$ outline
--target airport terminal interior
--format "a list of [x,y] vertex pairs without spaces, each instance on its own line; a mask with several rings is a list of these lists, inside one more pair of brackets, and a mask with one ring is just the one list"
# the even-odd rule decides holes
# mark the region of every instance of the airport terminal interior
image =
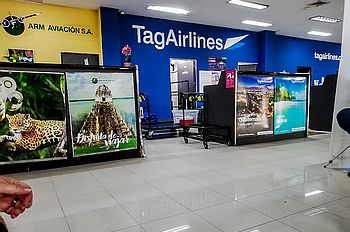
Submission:
[[0,0],[0,232],[254,232],[348,232],[350,228],[350,82],[348,74],[350,70],[350,0],[203,0],[181,1],[159,0]]

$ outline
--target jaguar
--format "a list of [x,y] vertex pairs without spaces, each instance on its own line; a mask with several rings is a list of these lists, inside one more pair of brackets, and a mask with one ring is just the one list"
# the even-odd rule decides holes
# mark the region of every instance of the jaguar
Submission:
[[32,151],[36,150],[41,147],[50,145],[59,144],[58,148],[61,153],[62,151],[62,143],[64,139],[65,135],[64,121],[52,120],[38,120],[34,119],[28,114],[19,113],[14,115],[6,115],[9,125],[10,130],[13,136],[4,135],[0,136],[0,143],[5,142],[10,142],[11,150],[23,150]]

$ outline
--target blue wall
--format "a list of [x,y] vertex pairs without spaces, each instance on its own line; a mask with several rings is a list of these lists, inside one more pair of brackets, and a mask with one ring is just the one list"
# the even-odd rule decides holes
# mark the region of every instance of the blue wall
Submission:
[[[258,58],[258,33],[237,30],[199,25],[150,18],[131,16],[126,16],[121,17],[121,45],[128,44],[133,48],[132,63],[139,65],[140,81],[140,90],[147,93],[151,100],[153,111],[160,118],[167,118],[171,117],[170,102],[170,58],[194,59],[197,60],[198,70],[208,70],[208,56],[224,56],[228,58],[227,62],[229,69],[237,67],[237,62],[257,62]],[[137,38],[137,30],[132,28],[132,25],[140,25],[144,26],[153,33],[158,32],[168,33],[170,28],[177,32],[181,30],[182,34],[188,34],[188,32],[196,32],[198,36],[202,36],[216,38],[222,38],[224,41],[228,38],[249,34],[249,36],[240,42],[245,43],[245,45],[235,49],[218,51],[216,50],[177,47],[171,44],[162,50],[156,49],[154,45],[150,44],[138,43]]]
[[267,64],[264,71],[279,72],[279,71],[296,72],[297,70],[297,66],[303,66],[312,67],[312,81],[319,80],[323,77],[325,77],[330,74],[335,74],[339,67],[339,60],[320,60],[315,58],[315,52],[319,54],[328,54],[341,56],[341,45],[336,43],[323,42],[319,41],[296,38],[284,36],[275,35],[268,38],[266,44],[266,55]]
[[120,42],[120,14],[118,10],[113,9],[109,8],[102,7],[100,8],[101,22],[102,45],[103,63],[106,66],[120,66],[121,55],[120,51],[121,47]]
[[[254,32],[209,26],[143,17],[127,15],[119,15],[118,10],[107,8],[101,8],[104,65],[115,65],[120,66],[123,62],[123,58],[120,54],[120,50],[125,44],[129,44],[133,48],[132,63],[139,65],[140,83],[140,91],[147,93],[151,100],[152,112],[157,114],[158,118],[167,118],[171,117],[170,105],[170,58],[193,59],[197,60],[198,70],[208,70],[208,56],[224,56],[228,58],[227,63],[227,69],[237,68],[237,62],[259,62],[259,71],[281,71],[296,72],[297,66],[313,66],[313,79],[319,79],[324,76],[335,73],[339,65],[339,61],[327,60],[320,61],[314,58],[314,52],[323,53],[330,53],[336,55],[340,55],[340,44],[315,41],[282,36],[278,36],[274,32],[266,31],[258,33]],[[171,28],[177,35],[180,29],[183,36],[191,32],[196,32],[198,36],[211,37],[215,39],[221,38],[224,44],[227,38],[237,37],[249,34],[250,35],[230,49],[224,50],[196,48],[175,46],[172,42],[161,50],[157,49],[154,44],[145,44],[142,40],[140,44],[137,37],[137,30],[131,26],[136,25],[145,26],[145,30],[141,30],[141,35],[146,29],[154,33],[158,32],[168,34]],[[151,41],[149,37],[147,41]]]

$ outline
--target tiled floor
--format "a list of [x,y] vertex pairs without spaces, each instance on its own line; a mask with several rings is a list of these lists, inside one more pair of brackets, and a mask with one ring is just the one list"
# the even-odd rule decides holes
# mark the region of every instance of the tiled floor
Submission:
[[17,220],[5,219],[12,232],[118,232],[232,232],[238,231],[247,232],[350,232],[350,179],[342,172],[323,168],[322,164],[329,159],[329,135],[317,135],[310,138],[236,147],[229,147],[218,144],[210,144],[210,150],[203,149],[201,143],[192,141],[187,145],[179,138],[146,141],[146,151],[149,159],[135,159],[24,174],[14,176],[25,180],[34,188],[35,200],[33,207]]

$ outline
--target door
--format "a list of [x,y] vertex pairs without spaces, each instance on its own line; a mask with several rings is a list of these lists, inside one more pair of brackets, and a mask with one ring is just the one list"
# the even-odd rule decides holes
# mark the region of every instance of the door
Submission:
[[171,105],[172,109],[180,109],[182,106],[179,100],[179,94],[184,93],[196,93],[196,60],[180,59],[170,59],[170,83],[171,101]]

